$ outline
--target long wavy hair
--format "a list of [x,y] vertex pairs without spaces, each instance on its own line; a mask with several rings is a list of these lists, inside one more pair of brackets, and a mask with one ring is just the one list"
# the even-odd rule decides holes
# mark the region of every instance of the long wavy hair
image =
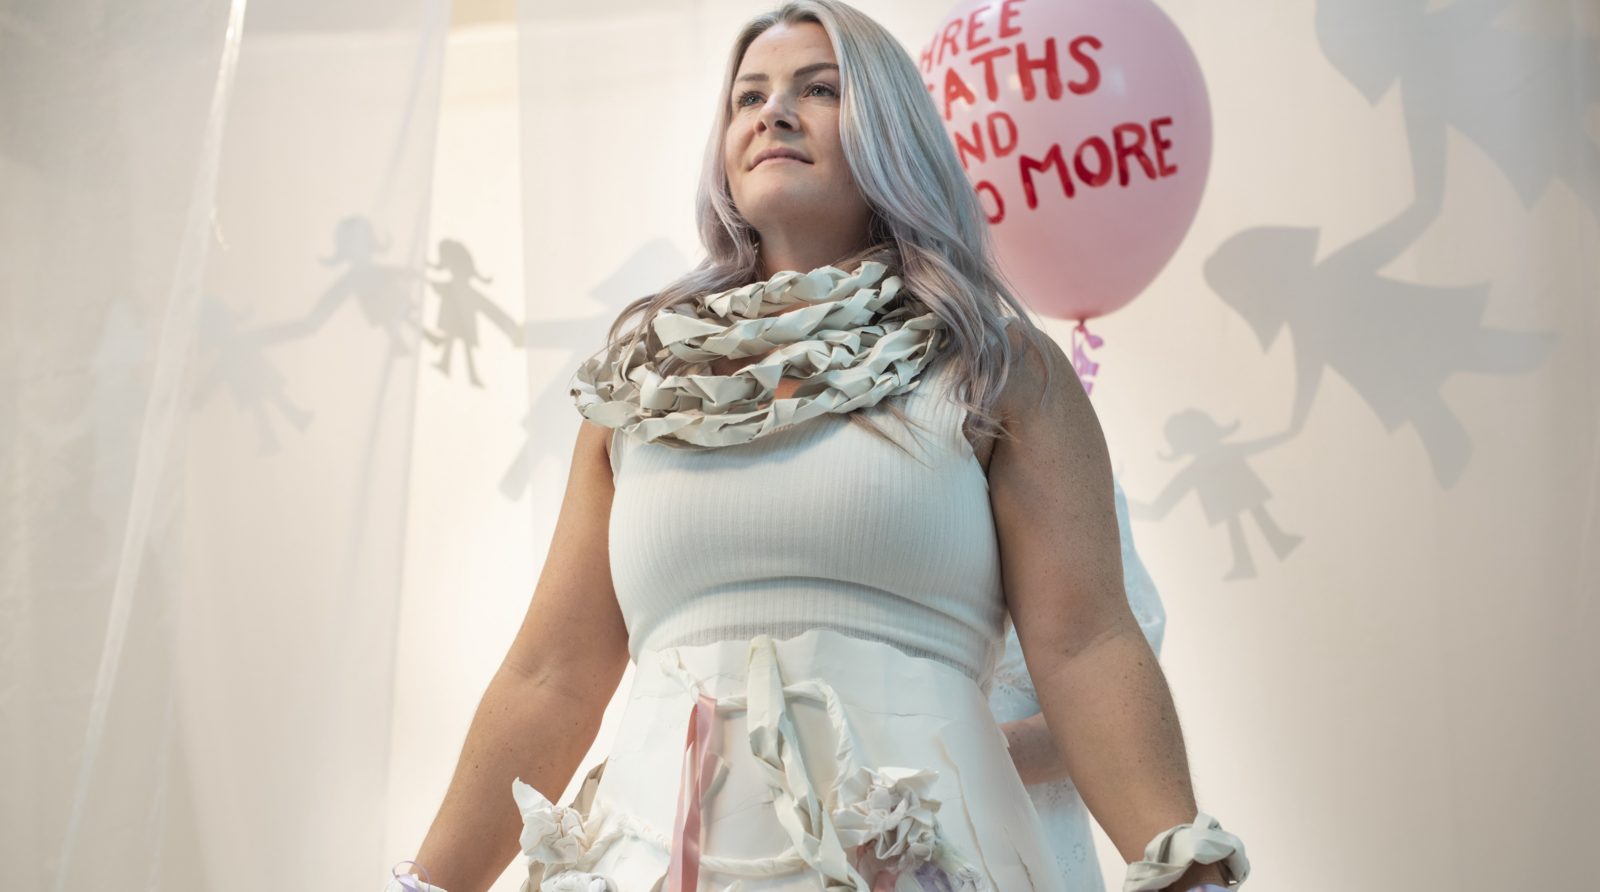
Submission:
[[[853,179],[871,212],[868,245],[831,265],[852,272],[862,261],[877,260],[902,279],[901,297],[913,296],[946,322],[948,334],[938,362],[955,362],[958,386],[951,394],[967,413],[966,428],[986,437],[1010,437],[994,406],[1020,353],[1007,334],[1008,326],[1018,329],[1027,343],[1045,358],[1048,336],[1034,323],[997,268],[986,219],[914,61],[901,44],[875,20],[839,0],[787,0],[777,10],[754,17],[740,31],[728,57],[713,128],[706,146],[696,200],[696,218],[707,256],[696,267],[655,294],[628,303],[607,331],[607,356],[627,355],[641,338],[649,355],[661,355],[648,323],[660,310],[760,280],[759,233],[742,217],[732,198],[724,162],[725,140],[732,112],[729,96],[745,51],[758,36],[775,24],[817,23],[826,31],[840,69],[840,139]],[[862,411],[849,413],[851,421],[890,441]],[[666,354],[659,372],[677,374],[688,361]],[[903,422],[908,420],[894,397],[877,403]]]

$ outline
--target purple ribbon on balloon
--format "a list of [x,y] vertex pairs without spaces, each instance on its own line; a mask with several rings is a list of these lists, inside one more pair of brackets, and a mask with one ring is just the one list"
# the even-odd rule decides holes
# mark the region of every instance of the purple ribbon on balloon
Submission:
[[1096,374],[1100,364],[1091,360],[1084,345],[1086,339],[1089,348],[1100,348],[1104,339],[1090,333],[1086,326],[1086,320],[1081,320],[1073,330],[1071,359],[1075,370],[1086,393],[1092,395],[1093,381],[1091,380]]

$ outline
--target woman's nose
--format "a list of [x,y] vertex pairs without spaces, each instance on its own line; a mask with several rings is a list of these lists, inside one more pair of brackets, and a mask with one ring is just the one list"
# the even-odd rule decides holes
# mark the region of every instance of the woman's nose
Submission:
[[774,94],[763,107],[758,119],[765,127],[782,127],[792,129],[794,125],[789,109],[780,95]]

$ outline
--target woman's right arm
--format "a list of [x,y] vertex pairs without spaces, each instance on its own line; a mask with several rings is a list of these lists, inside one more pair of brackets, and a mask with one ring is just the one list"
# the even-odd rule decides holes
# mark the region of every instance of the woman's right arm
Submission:
[[608,549],[609,516],[613,492],[608,447],[611,430],[584,420],[577,437],[567,487],[549,551],[522,626],[486,690],[470,726],[456,770],[442,804],[414,860],[426,867],[430,883],[451,892],[480,892],[489,888],[520,850],[521,816],[512,795],[512,779],[519,777],[556,803],[595,739],[605,710],[628,663],[627,633],[611,582]]

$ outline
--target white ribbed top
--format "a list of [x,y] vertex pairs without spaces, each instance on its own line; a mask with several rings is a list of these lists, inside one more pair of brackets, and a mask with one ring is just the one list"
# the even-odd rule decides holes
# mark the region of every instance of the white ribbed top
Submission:
[[940,660],[970,675],[985,692],[1004,643],[1007,621],[986,477],[961,429],[966,413],[949,398],[953,366],[942,356],[922,372],[917,390],[894,399],[927,433],[906,429],[879,406],[864,409],[885,432],[912,450],[909,456],[838,414],[823,415],[744,444],[701,450],[679,449],[612,432],[611,456],[615,489],[609,532],[610,565],[615,592],[629,632],[630,652],[636,661],[643,650],[769,635],[781,639],[820,627],[896,646],[910,655]]

